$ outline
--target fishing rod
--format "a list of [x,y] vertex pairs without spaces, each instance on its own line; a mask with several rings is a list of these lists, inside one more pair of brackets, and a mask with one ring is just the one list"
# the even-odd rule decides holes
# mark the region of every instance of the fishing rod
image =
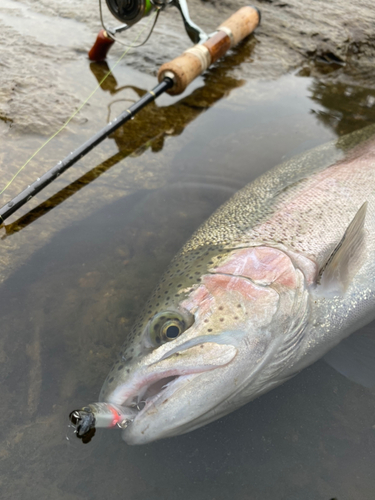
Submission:
[[[73,165],[116,130],[136,115],[142,109],[161,95],[166,92],[170,95],[178,95],[184,92],[190,83],[220,58],[229,50],[253,32],[260,22],[260,13],[257,8],[248,6],[243,7],[221,24],[213,34],[207,35],[201,29],[197,30],[195,24],[191,30],[191,23],[183,2],[179,1],[179,8],[184,20],[185,27],[190,26],[188,33],[191,39],[199,39],[200,43],[187,50],[180,56],[169,62],[163,64],[158,71],[158,84],[144,95],[135,103],[114,119],[93,136],[49,170],[0,209],[0,225],[4,221],[60,175]],[[149,0],[133,0],[144,6],[132,19],[127,9],[132,2],[117,0],[106,0],[118,19],[127,20],[126,29],[151,12],[146,10]],[[114,39],[109,37],[109,32],[104,35],[99,33],[96,43],[89,53],[89,58],[103,57],[103,47],[108,51]],[[157,11],[156,19],[162,7],[158,4],[152,3]],[[97,42],[105,37],[106,41],[104,46]],[[166,1],[164,6],[177,4]],[[133,16],[135,11],[131,11]],[[144,13],[140,17],[140,12]],[[111,43],[106,43],[110,39]],[[120,27],[117,32],[121,31]]]
[[[241,85],[241,81],[227,77],[227,72],[243,62],[249,55],[249,45],[247,50],[243,50],[234,57],[229,60],[227,65],[223,65],[214,72],[207,74],[206,83],[212,85],[218,82],[225,83],[225,88],[216,87],[215,91],[207,95],[204,87],[198,87],[191,94],[168,106],[159,107],[157,112],[161,119],[156,125],[157,131],[155,135],[155,126],[149,131],[135,121],[126,126],[134,128],[132,134],[126,133],[126,129],[120,127],[110,138],[115,141],[119,151],[93,168],[13,222],[7,225],[3,224],[6,233],[0,238],[3,240],[27,227],[32,223],[52,210],[105,173],[111,168],[125,158],[136,151],[145,151],[150,147],[152,151],[159,151],[165,138],[180,134],[183,129],[203,112],[227,95],[227,92]],[[90,68],[100,82],[103,71],[108,73],[108,67],[106,63],[91,63]],[[119,88],[113,76],[105,89],[112,94],[116,93]],[[127,86],[120,89],[130,88],[140,97],[146,92],[142,89],[132,86]],[[170,129],[168,117],[173,109],[175,124],[173,130]],[[131,147],[124,146],[124,140],[135,134],[136,139],[131,138]],[[150,105],[147,109],[152,116],[155,108]],[[195,104],[203,99],[204,105],[200,106]]]

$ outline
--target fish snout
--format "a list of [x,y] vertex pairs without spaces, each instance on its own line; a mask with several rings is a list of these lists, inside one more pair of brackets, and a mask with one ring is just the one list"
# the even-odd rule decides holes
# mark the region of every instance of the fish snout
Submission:
[[181,381],[187,377],[219,368],[227,365],[234,359],[237,353],[237,348],[232,345],[226,344],[220,344],[212,342],[204,342],[182,350],[171,354],[171,355],[135,371],[131,377],[122,384],[118,385],[113,391],[104,396],[104,400],[110,403],[126,406],[140,406],[139,403],[142,402],[142,412],[152,405],[155,405],[157,401],[163,399],[163,393],[170,389],[172,385],[178,385]]

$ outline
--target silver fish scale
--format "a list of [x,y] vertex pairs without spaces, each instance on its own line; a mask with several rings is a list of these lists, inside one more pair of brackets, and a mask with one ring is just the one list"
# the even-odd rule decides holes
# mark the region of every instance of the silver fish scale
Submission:
[[[199,246],[219,244],[231,247],[264,244],[281,243],[300,253],[324,262],[340,239],[363,202],[369,201],[368,219],[374,216],[373,204],[375,184],[375,144],[371,141],[372,149],[372,169],[363,170],[353,168],[332,191],[319,193],[319,186],[314,190],[314,179],[320,173],[344,158],[343,151],[375,132],[375,127],[370,127],[365,132],[353,134],[338,143],[340,149],[335,149],[332,143],[326,144],[309,152],[294,158],[275,168],[238,192],[203,224],[184,247],[182,253],[187,252]],[[303,189],[306,193],[299,208],[288,211],[288,205],[293,197],[297,197]]]
[[274,212],[273,205],[275,198],[286,190],[294,187],[313,173],[323,169],[344,157],[343,152],[332,147],[332,142],[321,146],[311,151],[308,155],[302,154],[276,167],[263,175],[239,191],[225,203],[204,223],[200,227],[182,249],[181,253],[189,252],[196,248],[213,244],[228,245],[236,240],[247,230],[266,220]]

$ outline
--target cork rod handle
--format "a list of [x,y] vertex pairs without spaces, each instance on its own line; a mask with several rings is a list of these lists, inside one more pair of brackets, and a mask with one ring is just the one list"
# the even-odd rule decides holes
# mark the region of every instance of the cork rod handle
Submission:
[[209,67],[213,63],[223,56],[228,50],[236,45],[247,36],[252,33],[259,24],[260,20],[260,14],[259,10],[253,7],[247,6],[240,9],[218,27],[216,33],[204,43],[196,45],[186,51],[180,56],[171,61],[164,64],[160,67],[158,74],[158,79],[160,83],[165,77],[171,78],[174,82],[173,87],[167,92],[171,95],[177,95],[182,93],[192,81]]

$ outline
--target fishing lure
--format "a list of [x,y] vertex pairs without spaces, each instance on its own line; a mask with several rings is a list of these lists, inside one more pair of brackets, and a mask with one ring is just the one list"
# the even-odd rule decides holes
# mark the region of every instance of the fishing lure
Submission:
[[86,442],[87,442],[92,438],[95,433],[96,428],[108,428],[117,427],[124,429],[133,421],[138,412],[137,408],[123,407],[118,405],[100,402],[96,403],[93,403],[79,410],[75,410],[70,413],[69,418],[75,429],[76,436]]

